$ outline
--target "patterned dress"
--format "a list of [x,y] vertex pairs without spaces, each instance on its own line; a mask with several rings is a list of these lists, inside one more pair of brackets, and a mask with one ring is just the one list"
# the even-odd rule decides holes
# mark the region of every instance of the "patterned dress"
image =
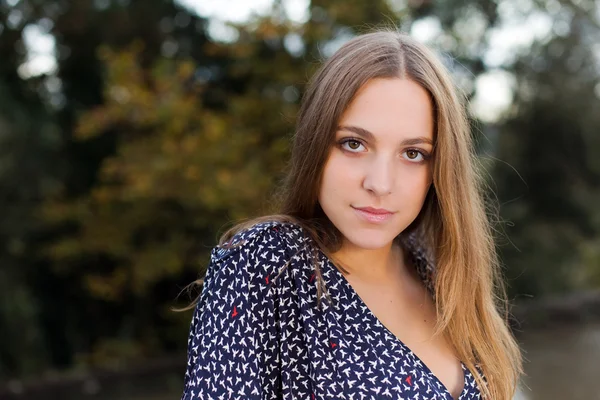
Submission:
[[[200,299],[193,316],[188,343],[188,360],[182,400],[211,399],[393,399],[452,400],[452,396],[440,381],[420,359],[376,318],[342,274],[322,252],[317,252],[321,272],[332,302],[322,300],[321,307],[317,307],[317,290],[311,248],[315,244],[298,225],[274,222],[263,222],[237,235],[231,240],[239,246],[227,249],[214,247]],[[459,399],[480,399],[480,393],[471,372],[463,365],[464,387]],[[419,254],[415,253],[417,270],[427,284],[428,269]]]

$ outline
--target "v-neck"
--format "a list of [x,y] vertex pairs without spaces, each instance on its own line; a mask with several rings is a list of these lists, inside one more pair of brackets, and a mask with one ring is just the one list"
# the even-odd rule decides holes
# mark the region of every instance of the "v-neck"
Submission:
[[332,269],[338,281],[343,283],[342,284],[353,300],[359,305],[359,309],[363,310],[375,329],[378,329],[387,337],[396,342],[396,344],[405,350],[410,356],[414,358],[415,362],[421,365],[423,369],[440,387],[445,397],[452,400],[461,400],[464,395],[468,393],[469,377],[470,372],[461,360],[460,362],[463,373],[463,387],[458,398],[455,399],[445,385],[419,357],[399,338],[385,326],[371,310],[342,273],[328,257],[324,253],[320,252],[325,259],[328,267]]

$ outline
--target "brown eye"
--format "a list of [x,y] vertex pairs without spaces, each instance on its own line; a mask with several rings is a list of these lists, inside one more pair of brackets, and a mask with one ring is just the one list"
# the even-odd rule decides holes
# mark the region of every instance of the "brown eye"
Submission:
[[353,150],[357,150],[361,145],[361,143],[357,141],[351,140],[346,143],[348,143],[348,147]]
[[361,141],[354,139],[349,139],[351,138],[347,139],[343,139],[340,143],[341,148],[347,151],[357,153],[366,150],[361,148],[364,147],[364,146]]
[[408,150],[406,153],[408,158],[411,159],[416,159],[419,155],[420,153],[418,151],[414,150]]
[[420,163],[424,161],[428,158],[426,154],[423,153],[423,152],[416,149],[408,149],[403,152],[403,157],[407,160],[411,162]]

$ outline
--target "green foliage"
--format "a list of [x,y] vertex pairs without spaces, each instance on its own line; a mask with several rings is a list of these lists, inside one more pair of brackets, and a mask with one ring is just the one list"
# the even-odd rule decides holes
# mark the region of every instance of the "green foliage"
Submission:
[[511,165],[515,170],[507,168],[506,164],[497,164],[494,173],[503,205],[502,212],[504,218],[513,221],[514,227],[507,231],[514,245],[502,247],[502,253],[515,294],[539,294],[570,291],[590,286],[600,270],[600,264],[595,256],[600,227],[597,209],[600,202],[600,170],[598,164],[600,113],[600,101],[597,70],[590,67],[598,62],[591,50],[591,44],[600,37],[600,29],[589,25],[586,18],[574,17],[571,23],[572,34],[564,37],[557,36],[548,41],[534,45],[529,53],[520,58],[514,66],[518,82],[512,114],[500,130],[496,153],[498,158]]
[[[98,181],[87,196],[66,202],[60,199],[45,205],[45,215],[50,221],[73,220],[79,223],[78,236],[65,238],[50,248],[50,253],[57,261],[87,253],[103,253],[129,271],[125,273],[117,266],[107,280],[97,276],[86,278],[88,290],[104,298],[121,299],[131,289],[141,294],[166,277],[179,275],[186,264],[196,269],[199,243],[203,238],[209,243],[213,238],[199,236],[197,232],[210,232],[227,218],[238,219],[258,211],[272,185],[274,167],[281,169],[286,148],[281,144],[282,137],[271,141],[267,136],[243,123],[248,101],[231,97],[231,111],[223,112],[206,109],[201,100],[205,85],[193,83],[194,65],[192,61],[159,60],[148,72],[139,66],[139,50],[135,48],[117,53],[103,48],[102,53],[106,66],[105,103],[92,109],[80,117],[75,133],[80,141],[117,131],[117,154],[103,160],[98,173]],[[131,275],[132,282],[128,285],[126,276]]]

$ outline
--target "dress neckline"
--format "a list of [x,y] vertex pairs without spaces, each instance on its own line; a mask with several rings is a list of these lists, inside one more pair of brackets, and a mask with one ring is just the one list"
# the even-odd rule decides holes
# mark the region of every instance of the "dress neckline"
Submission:
[[469,379],[470,372],[461,360],[459,360],[463,373],[463,387],[459,396],[455,399],[445,385],[419,357],[399,338],[385,326],[367,305],[343,274],[327,256],[319,249],[319,252],[326,260],[325,264],[332,269],[337,281],[342,283],[343,286],[352,299],[359,305],[359,309],[364,310],[366,316],[370,321],[374,329],[378,329],[387,338],[394,341],[399,346],[405,350],[423,369],[439,386],[445,397],[451,400],[460,400],[468,393]]

